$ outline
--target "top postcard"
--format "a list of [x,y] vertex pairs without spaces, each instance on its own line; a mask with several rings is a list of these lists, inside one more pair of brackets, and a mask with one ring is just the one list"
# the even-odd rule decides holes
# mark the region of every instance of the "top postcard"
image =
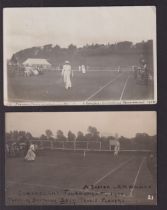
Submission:
[[157,103],[157,66],[156,43],[156,7],[152,6],[111,6],[109,7],[67,7],[19,8],[4,8],[3,13],[3,51],[4,55],[3,59],[4,67],[4,105],[9,106],[25,106],[66,105],[104,105],[139,104],[153,104]]

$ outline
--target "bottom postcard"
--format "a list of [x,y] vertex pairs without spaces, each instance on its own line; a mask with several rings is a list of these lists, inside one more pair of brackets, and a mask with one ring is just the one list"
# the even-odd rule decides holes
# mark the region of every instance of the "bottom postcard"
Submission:
[[6,151],[5,154],[5,201],[7,206],[54,205],[157,205],[157,129],[156,112],[148,111],[136,112],[50,112],[44,113],[40,112],[36,113],[31,112],[25,113],[6,113],[5,120],[6,127],[5,144]]

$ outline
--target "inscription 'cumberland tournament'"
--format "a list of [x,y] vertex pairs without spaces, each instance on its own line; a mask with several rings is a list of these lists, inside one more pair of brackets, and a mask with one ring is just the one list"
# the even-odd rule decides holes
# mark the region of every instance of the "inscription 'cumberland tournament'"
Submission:
[[157,201],[157,156],[156,151],[157,145],[156,122],[156,112],[148,112],[81,112],[33,113],[6,113],[6,154],[5,190],[6,205],[89,205],[156,205]]

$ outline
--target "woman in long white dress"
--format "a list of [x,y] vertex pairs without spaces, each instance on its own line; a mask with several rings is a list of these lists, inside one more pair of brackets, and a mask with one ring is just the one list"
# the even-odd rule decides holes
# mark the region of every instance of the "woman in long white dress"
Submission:
[[86,71],[85,65],[82,65],[81,67],[83,75],[84,73],[85,75]]
[[73,76],[73,72],[71,68],[71,66],[69,62],[70,61],[65,61],[65,64],[63,65],[62,74],[65,85],[65,89],[67,90],[71,88],[72,87],[71,76]]
[[28,161],[34,161],[36,157],[35,150],[35,146],[32,144],[31,144],[25,157],[25,160]]

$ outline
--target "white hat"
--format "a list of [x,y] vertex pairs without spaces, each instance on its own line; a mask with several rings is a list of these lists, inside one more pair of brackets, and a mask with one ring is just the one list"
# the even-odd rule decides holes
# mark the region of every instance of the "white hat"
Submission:
[[69,61],[65,61],[66,65],[67,64],[71,63]]

